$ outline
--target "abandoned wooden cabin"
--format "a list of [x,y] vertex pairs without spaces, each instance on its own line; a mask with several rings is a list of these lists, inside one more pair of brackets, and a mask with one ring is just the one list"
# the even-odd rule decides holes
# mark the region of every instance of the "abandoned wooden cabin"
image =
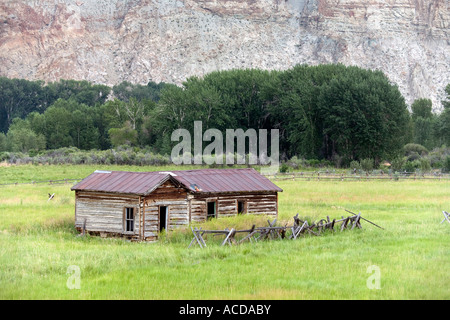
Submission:
[[157,240],[159,233],[163,230],[172,230],[177,227],[187,225],[191,222],[200,222],[210,218],[233,216],[239,214],[262,214],[278,216],[278,192],[283,191],[265,177],[261,175],[254,169],[201,169],[194,170],[163,172],[133,172],[111,171],[96,171],[71,188],[75,193],[75,225],[78,231],[107,236],[118,236],[140,241],[144,240],[148,241]]

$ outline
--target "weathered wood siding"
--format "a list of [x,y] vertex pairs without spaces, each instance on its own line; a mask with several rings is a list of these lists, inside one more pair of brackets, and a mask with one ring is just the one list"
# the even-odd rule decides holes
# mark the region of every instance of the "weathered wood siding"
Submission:
[[277,194],[276,192],[272,193],[259,193],[248,194],[244,193],[230,194],[202,195],[194,195],[194,197],[191,201],[191,221],[201,222],[206,220],[207,216],[207,202],[214,201],[216,202],[216,214],[219,219],[221,217],[234,216],[238,214],[238,202],[240,201],[244,202],[245,212],[247,214],[261,214],[277,216],[278,215]]
[[[201,222],[207,219],[207,202],[212,201],[216,202],[216,214],[218,218],[238,215],[238,202],[243,201],[245,214],[262,214],[278,216],[277,193],[260,193],[206,194],[192,194],[185,189],[175,185],[172,181],[168,180],[146,197],[142,197],[135,195],[128,195],[96,192],[76,191],[75,224],[77,228],[81,229],[86,219],[86,231],[112,233],[122,235],[141,240],[157,240],[160,228],[160,206],[166,206],[168,210],[168,230],[187,225],[191,222]],[[134,208],[135,223],[133,233],[125,232],[124,217],[125,208]]]
[[77,191],[76,194],[75,219],[75,226],[78,228],[82,228],[85,220],[86,220],[86,231],[105,232],[124,234],[124,207],[134,208],[135,222],[133,234],[139,234],[139,196],[117,194]]
[[195,197],[190,200],[190,205],[191,221],[197,222],[201,222],[206,220],[207,212],[206,200],[202,198],[195,198]]
[[148,240],[156,239],[159,233],[160,223],[159,210],[160,206],[167,206],[168,210],[168,230],[172,230],[177,227],[189,224],[189,204],[187,200],[187,191],[183,188],[176,187],[171,181],[167,181],[155,190],[148,196],[144,200],[145,202],[142,207],[145,221],[145,239]]

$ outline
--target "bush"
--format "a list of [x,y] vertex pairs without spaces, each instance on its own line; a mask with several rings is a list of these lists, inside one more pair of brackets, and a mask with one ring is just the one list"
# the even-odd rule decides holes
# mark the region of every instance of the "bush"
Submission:
[[407,161],[414,161],[420,159],[421,157],[418,153],[414,151],[414,152],[409,153],[409,155],[407,157]]
[[372,159],[362,159],[360,162],[361,168],[365,171],[372,171],[374,167],[374,160]]
[[299,169],[301,167],[305,166],[305,162],[304,159],[300,159],[296,156],[294,156],[288,161],[288,165],[294,169]]
[[406,161],[406,158],[401,157],[397,157],[397,158],[392,159],[391,163],[391,167],[394,172],[402,170]]
[[416,172],[416,169],[420,168],[421,164],[420,161],[416,160],[412,161],[406,161],[403,167],[404,170],[408,173],[412,173]]
[[279,172],[281,173],[285,173],[289,171],[289,166],[285,163],[283,163],[279,168]]
[[446,173],[450,173],[450,156],[447,156],[444,161],[442,169],[442,172]]
[[423,146],[419,144],[412,143],[408,143],[410,144],[407,144],[403,147],[404,155],[407,156],[411,154],[412,153],[416,153],[423,156],[428,154],[428,150]]
[[420,162],[420,170],[423,172],[427,172],[431,170],[431,165],[429,159],[423,158],[419,160]]
[[359,162],[355,160],[354,160],[350,162],[349,168],[353,170],[361,170],[361,166]]

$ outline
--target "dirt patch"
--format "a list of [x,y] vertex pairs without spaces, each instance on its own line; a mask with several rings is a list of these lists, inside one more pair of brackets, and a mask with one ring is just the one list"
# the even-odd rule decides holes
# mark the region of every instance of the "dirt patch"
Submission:
[[0,162],[0,167],[9,167],[13,165],[11,164],[10,164],[5,161],[4,162]]

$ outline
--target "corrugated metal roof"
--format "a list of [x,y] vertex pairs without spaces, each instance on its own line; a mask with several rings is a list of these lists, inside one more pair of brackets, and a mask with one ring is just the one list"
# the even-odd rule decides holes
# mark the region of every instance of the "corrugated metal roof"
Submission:
[[180,171],[172,171],[178,176],[174,177],[188,188],[194,191],[190,185],[195,185],[200,189],[199,192],[241,192],[252,191],[256,192],[267,191],[275,191],[280,192],[282,190],[268,179],[260,174],[255,169],[249,168],[244,169],[204,169]]
[[106,171],[96,171],[73,187],[72,190],[80,190],[145,195],[151,192],[160,185],[169,179],[175,180],[180,183],[187,189],[193,192],[206,192],[210,193],[219,192],[256,192],[271,191],[280,192],[282,190],[268,179],[260,174],[255,170],[251,169],[205,169],[164,172],[142,172]]
[[71,188],[74,190],[96,191],[118,193],[133,194],[144,195],[154,190],[158,186],[170,178],[170,175],[166,174],[161,174],[157,172],[134,172],[112,171],[108,173],[95,172],[90,175]]

